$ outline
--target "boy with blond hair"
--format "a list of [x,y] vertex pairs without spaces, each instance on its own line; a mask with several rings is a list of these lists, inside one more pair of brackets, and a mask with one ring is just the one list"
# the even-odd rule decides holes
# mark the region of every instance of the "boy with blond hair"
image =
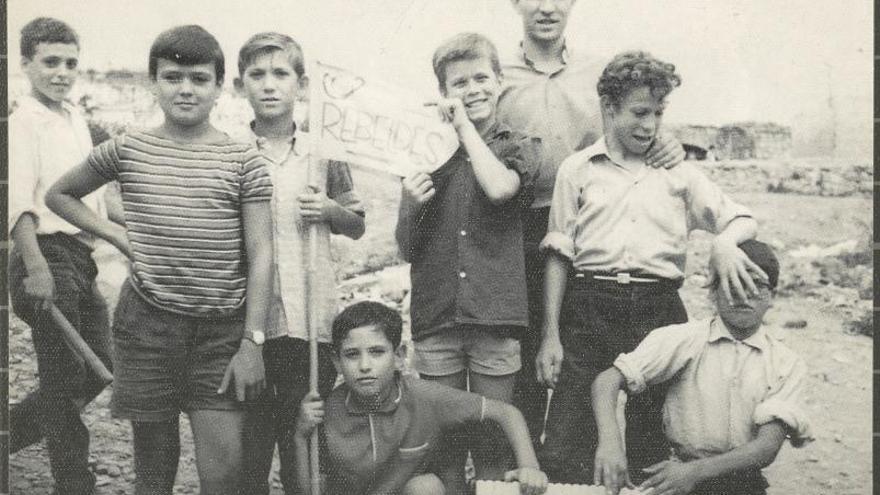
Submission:
[[[273,183],[272,211],[274,230],[274,282],[263,357],[266,370],[266,392],[248,410],[244,438],[245,458],[244,492],[250,494],[269,494],[268,478],[276,442],[281,462],[280,475],[286,494],[299,493],[295,477],[295,451],[293,442],[297,410],[309,387],[309,319],[318,325],[318,348],[319,392],[323,397],[329,393],[336,377],[331,358],[330,329],[336,310],[336,281],[330,247],[330,234],[340,234],[356,240],[364,233],[364,209],[354,191],[350,171],[345,163],[334,161],[314,163],[309,151],[309,134],[294,122],[295,106],[308,86],[303,52],[299,44],[289,36],[272,31],[253,35],[240,49],[238,62],[239,76],[235,82],[236,87],[248,100],[256,116],[243,137],[273,161],[268,167]],[[317,236],[314,271],[309,279],[308,235],[311,226]]]
[[[174,27],[160,34],[151,46],[148,71],[165,121],[155,129],[119,136],[93,149],[86,160],[60,179],[48,192],[46,202],[53,211],[73,224],[112,243],[131,260],[131,275],[122,288],[114,317],[113,340],[115,379],[112,402],[113,416],[131,420],[134,439],[135,494],[172,494],[180,453],[179,412],[187,412],[192,428],[202,494],[238,494],[241,473],[243,413],[240,402],[258,397],[265,383],[261,347],[268,311],[272,277],[271,183],[265,158],[252,146],[236,142],[212,126],[209,117],[223,85],[224,57],[217,39],[198,25]],[[126,227],[99,220],[79,199],[108,181],[120,183]]]
[[[431,174],[419,173],[404,180],[396,235],[402,256],[411,262],[412,295],[411,312],[416,367],[422,377],[456,388],[469,390],[489,398],[510,402],[516,375],[521,366],[517,334],[528,325],[521,217],[522,210],[530,204],[537,143],[496,120],[496,106],[501,88],[501,73],[496,48],[482,35],[467,33],[452,37],[436,50],[432,61],[442,97],[437,104],[442,117],[454,127],[462,144],[451,159]],[[478,478],[499,479],[510,459],[497,431],[487,430],[476,435],[476,442],[453,436],[444,443],[449,465],[444,480],[451,494],[463,489],[465,452],[470,445]]]

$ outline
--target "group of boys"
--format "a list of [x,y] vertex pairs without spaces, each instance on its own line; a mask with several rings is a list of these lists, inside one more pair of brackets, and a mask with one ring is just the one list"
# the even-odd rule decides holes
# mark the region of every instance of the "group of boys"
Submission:
[[[526,33],[516,60],[503,67],[493,44],[480,34],[459,34],[437,48],[432,61],[441,95],[437,111],[457,132],[461,146],[439,170],[403,178],[396,237],[403,257],[411,263],[411,320],[418,379],[402,376],[401,316],[379,303],[357,303],[336,316],[334,279],[329,246],[330,233],[358,239],[364,231],[364,212],[346,164],[309,157],[308,134],[292,117],[306,85],[304,54],[293,38],[277,33],[257,33],[240,49],[235,85],[253,107],[255,120],[235,139],[211,126],[210,114],[223,84],[225,59],[216,39],[199,26],[180,26],[158,35],[149,54],[149,74],[165,121],[154,129],[123,134],[92,148],[81,117],[64,101],[74,79],[80,44],[74,32],[60,20],[37,18],[22,30],[22,61],[33,90],[10,119],[11,231],[15,245],[10,264],[14,310],[31,325],[40,373],[40,390],[12,409],[12,444],[21,447],[38,439],[18,440],[19,425],[31,421],[45,437],[58,493],[92,493],[95,478],[88,470],[88,433],[78,413],[101,389],[65,346],[47,312],[53,300],[114,372],[112,412],[132,424],[137,494],[171,494],[179,460],[179,412],[190,415],[202,493],[269,493],[268,475],[277,443],[285,492],[304,494],[313,483],[308,461],[308,438],[320,423],[324,493],[465,493],[465,459],[470,451],[478,478],[516,480],[524,493],[542,493],[549,481],[605,485],[613,493],[635,484],[658,493],[766,493],[760,468],[770,463],[787,437],[798,445],[811,437],[798,397],[805,373],[803,362],[760,328],[779,274],[773,251],[757,240],[752,214],[682,159],[679,142],[659,131],[667,95],[681,82],[673,66],[640,51],[618,55],[602,70],[571,57],[562,35],[573,1],[515,1]],[[711,260],[717,317],[690,324],[678,291],[683,279],[687,236],[695,228],[715,233]],[[95,238],[107,240],[129,258],[130,266],[110,328],[90,254]],[[99,188],[113,180],[120,185],[125,225],[103,219]],[[319,327],[319,394],[308,393],[308,325]],[[625,442],[616,418],[617,393],[627,390]],[[543,394],[554,388],[545,429]],[[307,274],[310,256],[321,273]],[[332,389],[338,371],[345,383]]]

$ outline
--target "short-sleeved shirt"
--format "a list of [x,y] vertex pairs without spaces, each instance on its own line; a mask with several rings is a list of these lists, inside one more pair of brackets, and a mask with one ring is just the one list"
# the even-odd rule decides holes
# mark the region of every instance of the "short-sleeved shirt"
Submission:
[[599,58],[588,57],[567,48],[563,52],[563,65],[551,73],[540,70],[526,55],[520,44],[514,52],[503,57],[502,64],[504,87],[498,103],[498,119],[505,124],[528,135],[540,138],[543,149],[538,175],[535,184],[533,208],[549,207],[557,170],[563,160],[575,152],[592,144],[602,135],[602,126],[600,108],[596,85],[603,69],[603,61]]
[[431,175],[436,193],[421,209],[412,225],[410,254],[412,291],[411,308],[413,338],[419,339],[453,324],[527,326],[527,316],[521,214],[530,201],[538,145],[536,141],[497,123],[486,135],[485,143],[502,163],[519,174],[521,183],[519,194],[501,205],[492,205],[478,183],[466,151],[463,146],[442,166]]
[[612,272],[626,272],[676,280],[684,278],[688,233],[697,229],[719,234],[736,217],[751,217],[750,211],[724,194],[721,189],[692,164],[685,162],[671,169],[642,166],[635,172],[611,160],[605,140],[601,140],[565,160],[558,171],[547,232],[541,249],[552,249],[571,261],[577,271]]
[[216,317],[231,313],[244,305],[247,273],[242,220],[242,205],[249,202],[269,202],[273,193],[266,159],[252,146],[227,139],[222,143],[210,144],[181,143],[144,132],[119,136],[96,147],[88,157],[88,164],[102,177],[119,182],[128,238],[133,252],[131,278],[136,291],[149,302],[163,309],[193,316]]
[[[318,323],[318,341],[330,343],[332,322],[337,312],[336,279],[331,252],[330,234],[335,233],[329,223],[314,224],[317,235],[314,275],[308,282],[308,236],[310,225],[301,220],[298,196],[309,192],[309,135],[297,129],[286,149],[273,150],[266,139],[253,134],[252,125],[244,138],[271,159],[268,169],[273,183],[272,209],[274,229],[274,261],[275,271],[270,318],[266,338],[285,336],[308,340],[309,334],[306,307],[311,302],[315,319]],[[354,191],[352,177],[348,166],[345,162],[321,160],[311,169],[312,183],[320,185],[327,196],[349,210],[363,216],[365,209]]]
[[759,426],[777,420],[784,424],[793,445],[799,446],[812,438],[810,424],[804,409],[801,395],[806,379],[806,365],[800,357],[762,328],[746,339],[738,340],[733,337],[720,317],[713,318],[660,328],[651,332],[633,352],[619,355],[613,365],[624,375],[630,393],[640,393],[648,387],[663,383],[669,385],[664,407],[664,430],[678,455],[685,458],[702,458],[725,453],[754,439]]
[[[64,233],[76,236],[89,244],[94,238],[54,214],[45,204],[44,199],[47,190],[64,174],[84,161],[93,147],[87,123],[76,108],[67,102],[61,103],[67,118],[51,110],[31,96],[21,98],[18,108],[9,116],[9,194],[8,227],[12,231],[22,214],[29,213],[36,219],[36,234]],[[103,187],[82,198],[85,205],[100,216],[106,217],[106,210],[103,198]]]
[[399,376],[397,380],[397,390],[389,396],[385,403],[371,411],[360,406],[348,387],[344,384],[334,390],[327,399],[325,405],[325,418],[322,430],[325,449],[322,465],[327,475],[328,493],[341,494],[385,494],[398,493],[409,479],[426,471],[431,457],[446,431],[465,423],[482,421],[485,410],[485,400],[482,396],[411,377]]

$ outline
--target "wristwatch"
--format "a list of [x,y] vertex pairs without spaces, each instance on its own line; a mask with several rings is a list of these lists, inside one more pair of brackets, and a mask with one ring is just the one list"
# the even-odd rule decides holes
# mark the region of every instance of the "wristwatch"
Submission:
[[252,341],[255,344],[259,346],[265,342],[265,337],[264,332],[260,331],[245,331],[243,338],[244,339]]

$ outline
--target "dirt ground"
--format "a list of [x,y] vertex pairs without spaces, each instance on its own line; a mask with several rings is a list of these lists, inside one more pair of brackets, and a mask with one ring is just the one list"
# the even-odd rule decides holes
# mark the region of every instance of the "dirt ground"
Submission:
[[[811,371],[805,400],[817,440],[801,450],[785,445],[775,463],[766,471],[771,494],[834,495],[865,495],[872,492],[871,432],[872,403],[871,381],[872,339],[847,332],[848,305],[857,295],[854,290],[833,292],[833,298],[822,288],[782,293],[765,319],[769,330],[804,357]],[[761,226],[760,238],[776,245],[784,260],[791,251],[809,245],[825,247],[866,235],[871,230],[871,201],[869,197],[837,198],[759,193],[741,193],[734,196],[752,208]],[[108,409],[109,389],[83,411],[92,436],[92,459],[99,481],[99,494],[133,493],[133,465],[129,424],[110,418]],[[335,247],[342,277],[373,271],[395,262],[392,233],[397,189],[382,178],[360,177],[359,184],[377,182],[385,192],[370,199],[371,213],[366,239],[355,243],[340,243]],[[40,495],[51,493],[52,482],[42,445],[31,446],[10,457],[11,493]],[[35,366],[28,327],[14,320],[10,338],[10,401],[16,402],[35,386]],[[699,234],[691,244],[687,282],[682,292],[692,319],[707,315],[709,310],[704,288],[707,237]],[[175,493],[186,494],[199,492],[189,429],[185,417],[181,419],[182,453]],[[114,286],[121,277],[111,258],[101,258],[109,303],[115,304]],[[390,297],[391,302],[400,301],[402,289],[367,289],[361,294],[342,293],[340,297]],[[273,495],[282,493],[277,478],[277,470],[273,470]]]

